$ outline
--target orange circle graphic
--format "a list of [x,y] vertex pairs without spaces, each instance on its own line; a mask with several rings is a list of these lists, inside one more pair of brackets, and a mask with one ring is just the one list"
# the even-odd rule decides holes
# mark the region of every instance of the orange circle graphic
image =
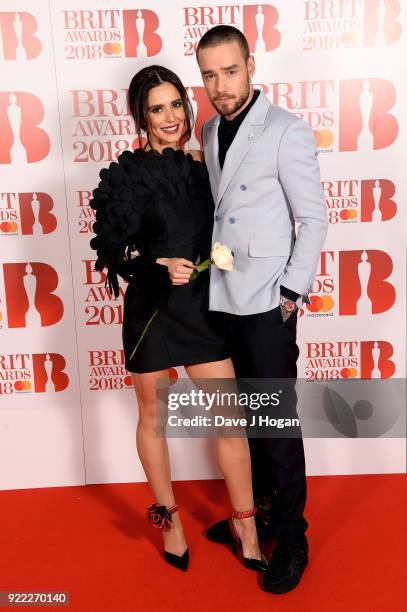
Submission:
[[124,379],[124,384],[127,386],[132,386],[133,382],[132,381],[132,376],[130,375],[126,375]]
[[360,40],[360,36],[359,32],[344,32],[341,37],[341,40],[343,44],[354,44],[359,42]]
[[323,301],[321,297],[317,295],[311,295],[310,298],[310,304],[307,304],[307,309],[311,312],[317,312],[321,310],[323,303]]
[[323,295],[322,297],[321,295],[322,304],[320,309],[322,312],[326,312],[330,311],[333,307],[334,305],[334,301],[332,297],[328,295]]
[[177,381],[179,376],[177,371],[176,368],[171,367],[171,368],[168,369],[169,383],[170,386],[174,385]]
[[318,141],[318,146],[322,148],[326,148],[330,147],[333,143],[333,139],[334,139],[332,131],[325,129],[321,129],[323,130],[319,130]]

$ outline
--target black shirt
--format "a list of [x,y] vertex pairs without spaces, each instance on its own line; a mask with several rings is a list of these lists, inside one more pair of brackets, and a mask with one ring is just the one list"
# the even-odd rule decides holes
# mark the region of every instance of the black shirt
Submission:
[[218,157],[221,168],[223,168],[224,161],[228,150],[241,124],[255,102],[257,100],[260,90],[254,90],[253,96],[249,104],[232,120],[228,120],[223,116],[221,117],[218,129],[218,138],[219,152]]
[[[220,167],[223,168],[224,163],[227,152],[240,126],[259,96],[260,90],[254,90],[253,96],[249,104],[232,120],[228,120],[223,116],[221,117],[218,129],[218,156]],[[281,285],[280,286],[280,294],[295,302],[299,296],[299,294]]]

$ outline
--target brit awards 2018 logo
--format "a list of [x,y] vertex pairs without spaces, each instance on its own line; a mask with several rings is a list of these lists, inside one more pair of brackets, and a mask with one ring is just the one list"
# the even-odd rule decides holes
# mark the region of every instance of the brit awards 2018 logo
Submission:
[[216,25],[231,25],[242,30],[248,41],[250,52],[256,56],[274,51],[281,44],[281,33],[277,26],[279,21],[279,14],[277,9],[273,4],[267,3],[244,5],[204,6],[183,7],[184,56],[195,56],[197,45],[200,39],[207,30]]
[[394,115],[389,112],[394,106],[396,99],[396,91],[394,86],[389,80],[380,78],[373,78],[369,79],[349,79],[340,81],[339,96],[339,151],[370,151],[385,148],[393,144],[398,135],[399,127],[398,122]]
[[88,190],[79,190],[75,192],[75,200],[78,213],[77,220],[78,218],[78,228],[79,234],[84,234],[89,238],[89,234],[93,234],[93,224],[95,220],[96,216],[96,211],[91,208],[89,204],[92,197],[92,191]]
[[304,377],[308,380],[325,381],[329,380],[358,378],[365,379],[383,379],[392,377],[395,372],[395,364],[393,358],[394,348],[390,342],[382,340],[361,341],[357,340],[349,341],[328,341],[306,342],[303,360],[304,364]]
[[86,290],[86,295],[84,298],[85,309],[84,310],[86,316],[85,325],[102,325],[123,324],[123,311],[122,303],[124,296],[123,286],[120,286],[120,294],[118,298],[111,294],[110,290],[105,286],[106,274],[104,271],[99,272],[94,269],[95,260],[83,260],[83,264],[84,280],[83,285]]
[[396,290],[390,279],[393,271],[393,259],[386,251],[372,249],[364,250],[338,251],[322,251],[320,259],[320,265],[310,292],[310,303],[302,306],[299,312],[299,316],[317,317],[362,315],[366,317],[383,313],[387,311],[393,306],[396,296]]
[[42,48],[41,42],[37,35],[38,24],[35,17],[32,14],[25,12],[0,12],[0,60],[16,60],[18,61],[34,59],[40,55]]
[[401,36],[401,25],[398,19],[401,9],[399,0],[307,0],[303,2],[304,10],[304,24],[302,40],[303,50],[310,51],[318,51],[350,47],[373,46],[381,47],[397,42]]
[[54,293],[58,286],[58,275],[55,269],[48,264],[41,262],[21,262],[19,263],[3,263],[4,301],[0,302],[5,304],[5,312],[1,313],[4,321],[4,314],[7,315],[7,328],[39,328],[54,325],[60,321],[64,312],[63,300]]
[[40,161],[46,157],[50,150],[50,140],[48,134],[40,125],[44,118],[44,108],[40,98],[28,92],[0,92],[0,129],[1,133],[0,146],[0,164],[21,164],[34,163]]
[[125,150],[137,148],[139,139],[135,136],[135,128],[128,105],[126,89],[119,90],[109,89],[81,90],[70,90],[71,111],[70,115],[72,122],[71,132],[72,136],[72,161],[78,163],[115,161],[120,153]]
[[332,152],[371,151],[388,147],[396,141],[399,130],[398,120],[391,112],[396,100],[396,91],[394,85],[386,78],[364,78],[363,79],[329,80],[321,80],[290,82],[258,83],[258,85],[274,104],[282,106],[308,123],[313,130],[319,152]]
[[281,106],[287,110],[294,113],[300,118],[307,122],[313,130],[318,147],[323,150],[333,151],[334,137],[337,119],[335,114],[337,85],[334,80],[312,80],[314,81],[260,83],[256,85],[267,95],[273,104]]
[[89,390],[101,391],[112,390],[116,390],[133,388],[132,376],[127,371],[124,366],[125,361],[123,349],[111,349],[97,350],[88,350],[89,386]]
[[158,32],[159,28],[159,18],[156,12],[148,8],[139,8],[128,10],[109,9],[87,10],[71,10],[63,12],[65,34],[64,38],[66,59],[83,60],[94,60],[106,58],[147,58],[157,55],[162,50],[162,39]]
[[48,234],[56,230],[57,224],[57,219],[53,211],[54,203],[52,199],[48,194],[40,192],[31,192],[29,193],[0,193],[0,234],[9,235],[31,235],[38,236]]
[[69,378],[65,371],[66,365],[66,361],[63,355],[56,353],[49,352],[47,353],[26,353],[0,354],[0,395],[7,396],[24,393],[51,393],[63,391],[68,387],[69,382]]
[[397,210],[397,206],[394,199],[395,193],[395,186],[393,182],[387,179],[377,178],[368,180],[364,179],[360,180],[356,179],[322,181],[329,222],[334,225],[346,223],[368,222],[377,223],[389,220],[395,217]]

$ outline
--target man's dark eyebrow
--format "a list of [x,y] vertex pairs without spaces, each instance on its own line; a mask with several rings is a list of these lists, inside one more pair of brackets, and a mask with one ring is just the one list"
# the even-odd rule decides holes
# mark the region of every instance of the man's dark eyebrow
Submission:
[[239,66],[236,64],[231,65],[226,67],[221,68],[222,71],[228,71],[232,69],[236,68]]
[[[232,69],[236,68],[239,66],[236,64],[234,64],[226,67],[222,67],[221,70],[224,71],[228,71]],[[214,71],[210,70],[205,70],[207,71],[202,71],[202,75],[210,74]]]
[[[158,108],[163,106],[163,104],[156,104],[147,108],[147,110],[150,110],[154,108]],[[177,98],[177,99],[171,101],[170,104],[173,104],[178,102],[182,102],[182,100],[181,98]]]

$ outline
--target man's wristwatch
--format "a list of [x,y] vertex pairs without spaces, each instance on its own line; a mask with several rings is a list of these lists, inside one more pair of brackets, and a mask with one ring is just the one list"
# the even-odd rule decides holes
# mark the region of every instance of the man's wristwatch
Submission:
[[286,297],[281,295],[280,298],[280,306],[282,314],[283,320],[286,321],[294,310],[297,308],[296,302],[287,298]]

